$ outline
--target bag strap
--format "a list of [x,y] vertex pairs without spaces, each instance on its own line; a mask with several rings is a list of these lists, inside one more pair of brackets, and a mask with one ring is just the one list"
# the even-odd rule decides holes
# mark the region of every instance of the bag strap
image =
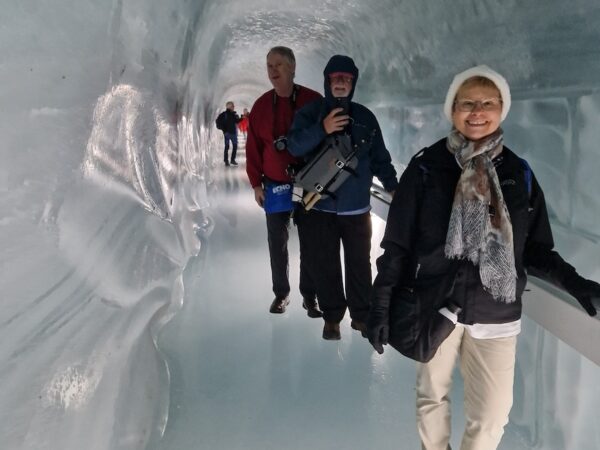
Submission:
[[[334,175],[324,187],[323,185],[323,191],[331,195],[328,189],[337,179],[342,172],[346,171],[350,173],[351,175],[358,176],[358,173],[354,170],[346,166],[346,164],[342,164],[339,168],[338,172]],[[360,145],[352,146],[352,151],[348,155],[344,155],[344,156],[348,162],[353,158],[362,150],[363,146],[370,145],[373,139],[374,133],[372,133],[369,139],[364,141]]]
[[524,171],[525,182],[526,182],[528,193],[529,199],[531,198],[532,190],[532,185],[533,175],[532,170],[529,164],[525,159],[521,158],[519,158],[521,164]]

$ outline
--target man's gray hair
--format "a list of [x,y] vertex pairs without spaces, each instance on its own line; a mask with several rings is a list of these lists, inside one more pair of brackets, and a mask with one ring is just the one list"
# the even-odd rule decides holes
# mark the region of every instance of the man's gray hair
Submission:
[[295,61],[295,56],[293,52],[290,48],[283,46],[275,46],[270,49],[267,55],[267,56],[272,53],[275,53],[280,55],[287,59],[290,64],[295,64],[296,60]]

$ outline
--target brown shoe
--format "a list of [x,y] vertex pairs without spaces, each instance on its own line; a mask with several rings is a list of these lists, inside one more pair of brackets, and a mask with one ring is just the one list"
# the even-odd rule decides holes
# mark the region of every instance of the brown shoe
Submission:
[[367,338],[367,327],[365,323],[363,322],[351,320],[351,328],[353,329],[361,332],[362,337]]
[[284,313],[290,301],[289,302],[289,297],[285,296],[286,297],[276,297],[273,301],[270,307],[270,313],[276,314],[280,314]]
[[322,312],[319,308],[316,299],[309,299],[305,298],[304,297],[302,306],[307,312],[308,317],[313,318],[318,318],[323,316]]
[[340,340],[341,338],[339,323],[325,321],[324,325],[322,337],[326,340]]

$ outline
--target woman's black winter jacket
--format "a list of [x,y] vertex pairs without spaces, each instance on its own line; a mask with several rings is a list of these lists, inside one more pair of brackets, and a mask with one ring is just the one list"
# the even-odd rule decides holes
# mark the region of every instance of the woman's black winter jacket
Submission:
[[455,190],[461,171],[453,155],[447,150],[445,138],[415,155],[402,175],[390,208],[384,237],[381,245],[385,252],[377,261],[378,273],[373,286],[369,324],[387,321],[389,307],[396,289],[408,288],[417,295],[423,311],[440,308],[449,301],[461,307],[459,322],[464,324],[483,323],[505,323],[517,320],[521,317],[522,306],[521,299],[529,273],[564,288],[570,279],[578,276],[573,267],[566,263],[553,249],[554,245],[543,193],[532,173],[527,174],[526,164],[506,147],[494,161],[505,201],[511,218],[514,240],[515,265],[518,279],[516,300],[510,304],[496,301],[482,286],[477,266],[465,260],[452,260],[445,257],[444,252],[447,231]]

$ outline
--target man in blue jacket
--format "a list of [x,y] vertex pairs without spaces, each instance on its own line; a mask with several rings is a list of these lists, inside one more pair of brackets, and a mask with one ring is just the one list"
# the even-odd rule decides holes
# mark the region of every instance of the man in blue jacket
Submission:
[[[387,191],[393,192],[397,185],[396,172],[392,164],[390,155],[384,143],[380,127],[373,113],[367,107],[351,101],[359,74],[352,58],[336,54],[329,61],[324,70],[324,98],[310,103],[296,113],[288,138],[288,151],[295,156],[302,156],[309,161],[327,136],[339,133],[350,135],[353,148],[357,149],[358,164],[352,175],[331,195],[318,201],[310,211],[297,213],[296,218],[300,233],[304,233],[302,254],[307,256],[311,278],[315,281],[317,293],[325,322],[322,337],[328,340],[340,340],[340,324],[348,307],[352,319],[351,326],[366,336],[366,320],[369,308],[369,297],[372,284],[370,257],[372,230],[370,211],[370,190],[374,175],[380,180]],[[344,248],[345,292],[340,259],[340,241]],[[349,100],[347,114],[336,104],[343,98]]]

